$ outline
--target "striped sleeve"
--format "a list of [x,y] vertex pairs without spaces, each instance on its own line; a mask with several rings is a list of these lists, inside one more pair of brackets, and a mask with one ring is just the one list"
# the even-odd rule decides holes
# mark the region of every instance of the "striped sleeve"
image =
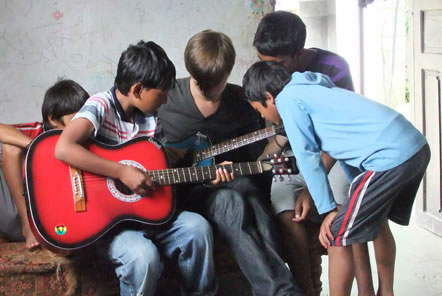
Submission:
[[88,120],[93,124],[94,128],[94,137],[96,137],[98,132],[100,128],[104,123],[107,114],[109,114],[111,106],[109,101],[105,93],[100,93],[89,98],[79,112],[75,115],[74,119],[80,118],[84,118]]

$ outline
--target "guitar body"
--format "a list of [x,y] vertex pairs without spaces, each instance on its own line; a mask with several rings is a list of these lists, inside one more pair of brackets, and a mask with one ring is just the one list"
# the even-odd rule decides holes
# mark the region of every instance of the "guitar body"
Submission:
[[[117,182],[109,178],[82,171],[74,170],[67,164],[55,158],[55,146],[61,132],[55,130],[44,133],[35,139],[28,152],[25,164],[25,173],[30,220],[37,238],[41,240],[43,244],[62,249],[76,249],[87,245],[95,241],[117,224],[126,220],[135,221],[151,225],[158,225],[163,224],[170,220],[174,213],[175,207],[174,191],[170,185],[158,187],[151,195],[144,197],[122,189]],[[153,138],[141,137],[116,146],[110,146],[91,140],[85,145],[87,149],[103,158],[135,166],[146,171],[167,169],[167,161],[160,145]]]
[[209,137],[199,132],[187,138],[182,141],[178,142],[174,142],[166,143],[166,147],[173,147],[179,149],[184,149],[188,151],[190,160],[185,159],[184,164],[192,165],[205,166],[209,166],[214,165],[214,158],[212,157],[207,158],[197,161],[194,160],[194,154],[199,151],[209,148],[211,144]]

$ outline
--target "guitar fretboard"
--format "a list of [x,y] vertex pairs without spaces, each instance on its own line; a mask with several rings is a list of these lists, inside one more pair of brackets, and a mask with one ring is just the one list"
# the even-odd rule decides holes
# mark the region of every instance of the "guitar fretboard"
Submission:
[[257,174],[261,173],[267,169],[263,168],[261,161],[254,162],[235,163],[226,165],[206,166],[201,167],[197,166],[193,167],[179,168],[149,171],[147,172],[153,181],[161,185],[167,185],[185,183],[191,183],[200,182],[208,180],[212,180],[216,178],[216,170],[219,168],[226,168],[229,172],[233,172],[234,176],[239,176]]
[[252,132],[242,136],[226,141],[216,144],[205,149],[203,149],[193,153],[193,160],[195,163],[205,159],[211,158],[220,154],[239,148],[244,146],[275,135],[284,128],[280,125],[278,126],[272,126],[267,128]]

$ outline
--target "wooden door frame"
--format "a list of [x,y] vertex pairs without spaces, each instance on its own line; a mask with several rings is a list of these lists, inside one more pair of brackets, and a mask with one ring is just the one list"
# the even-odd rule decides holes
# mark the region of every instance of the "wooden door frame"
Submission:
[[[416,127],[425,134],[426,129],[425,122],[426,118],[424,113],[425,107],[425,101],[423,82],[423,70],[417,69],[416,64],[421,65],[425,64],[426,57],[423,57],[421,54],[423,47],[422,33],[423,21],[421,9],[416,10],[415,4],[417,0],[410,0],[409,14],[408,18],[409,22],[408,42],[409,54],[408,59],[409,63],[410,99],[413,103],[411,105],[412,120]],[[415,206],[415,218],[418,225],[427,229],[441,236],[442,236],[442,221],[436,217],[432,217],[427,211],[425,185],[428,181],[426,175],[416,197]],[[441,158],[441,151],[432,151],[433,157],[438,154]],[[414,25],[418,25],[416,31]],[[442,129],[440,123],[438,128]]]

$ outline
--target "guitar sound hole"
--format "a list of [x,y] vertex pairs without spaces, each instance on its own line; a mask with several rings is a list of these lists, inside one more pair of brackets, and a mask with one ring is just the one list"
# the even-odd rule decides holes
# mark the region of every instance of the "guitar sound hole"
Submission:
[[123,194],[128,195],[132,195],[134,192],[129,189],[126,185],[119,180],[115,180],[114,178],[113,182],[114,181],[116,189],[120,191]]

